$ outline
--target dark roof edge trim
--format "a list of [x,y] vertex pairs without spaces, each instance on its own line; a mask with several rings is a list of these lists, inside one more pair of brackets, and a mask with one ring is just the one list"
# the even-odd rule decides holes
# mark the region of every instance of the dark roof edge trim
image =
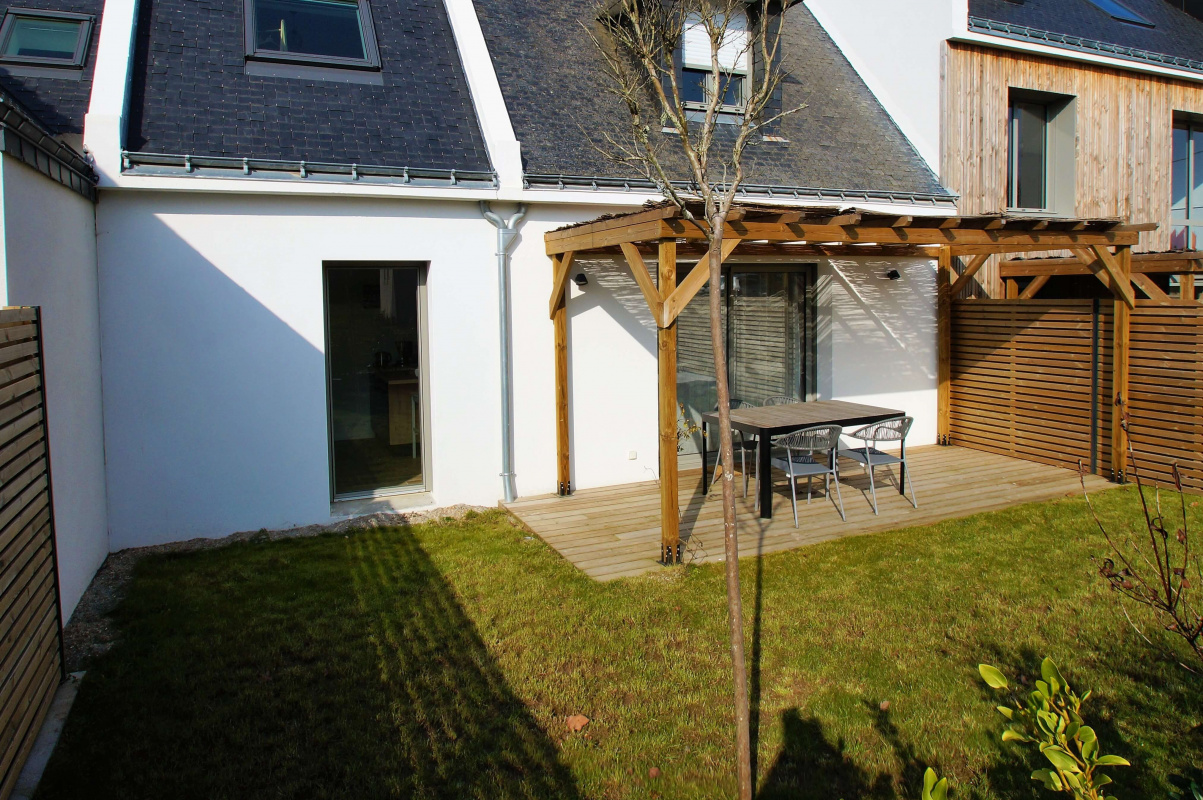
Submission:
[[45,175],[93,202],[97,199],[96,176],[90,164],[85,158],[49,133],[9,96],[5,93],[0,92],[0,151],[20,160]]
[[497,188],[498,179],[495,171],[376,166],[353,163],[340,163],[212,156],[148,153],[122,151],[122,172],[129,175],[215,177],[234,178],[308,180],[323,182],[404,185],[419,187],[471,188]]
[[[953,194],[912,193],[871,190],[838,189],[765,185],[744,183],[740,185],[739,194],[745,197],[755,196],[782,199],[900,203],[912,205],[926,205],[936,208],[955,208],[959,197]],[[524,179],[524,188],[549,190],[634,191],[656,191],[656,185],[647,179],[535,174],[525,174]],[[673,185],[689,193],[693,186],[692,182],[680,181]]]
[[970,16],[968,20],[970,30],[977,31],[1019,40],[1032,41],[1081,52],[1104,55],[1199,73],[1203,73],[1203,62],[1181,57],[1107,43],[1095,40],[1042,30],[1011,23]]

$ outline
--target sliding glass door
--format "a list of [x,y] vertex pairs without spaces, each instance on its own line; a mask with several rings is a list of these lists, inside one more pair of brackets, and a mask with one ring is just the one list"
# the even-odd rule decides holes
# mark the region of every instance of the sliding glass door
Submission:
[[[755,264],[725,266],[721,284],[721,330],[725,345],[732,399],[759,404],[769,397],[786,396],[806,400],[815,394],[814,316],[815,302],[815,265],[772,266]],[[709,286],[703,288],[678,317],[678,396],[688,418],[699,422],[701,413],[715,409],[717,398],[709,317]],[[685,443],[685,453],[698,453],[702,437],[697,433]]]
[[423,426],[421,311],[422,272],[419,266],[328,265],[325,272],[326,288],[328,398],[333,494],[338,499],[425,489]]

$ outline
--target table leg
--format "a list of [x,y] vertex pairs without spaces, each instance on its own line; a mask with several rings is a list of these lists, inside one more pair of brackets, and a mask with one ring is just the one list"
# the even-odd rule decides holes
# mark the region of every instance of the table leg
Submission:
[[771,462],[771,440],[766,443],[766,435],[762,432],[757,435],[758,449],[759,490],[760,508],[760,519],[772,519],[772,486],[770,460]]
[[709,477],[710,473],[708,463],[709,423],[703,419],[703,433],[701,445],[702,451],[702,460],[703,480],[702,485],[704,497],[707,493],[709,488]]

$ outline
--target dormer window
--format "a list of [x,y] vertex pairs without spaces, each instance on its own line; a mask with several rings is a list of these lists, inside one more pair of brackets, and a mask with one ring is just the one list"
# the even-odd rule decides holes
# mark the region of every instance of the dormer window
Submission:
[[694,13],[687,16],[682,43],[682,98],[688,107],[702,108],[715,93],[721,94],[720,111],[737,112],[744,110],[749,69],[749,25],[745,13],[734,13],[727,21],[725,33],[718,52],[719,76],[716,84],[712,68],[710,35],[700,15]]
[[43,66],[79,68],[83,65],[94,17],[81,14],[10,8],[5,15],[0,30],[0,62]]
[[326,66],[376,69],[380,64],[367,0],[246,0],[246,26],[247,54],[249,58]]

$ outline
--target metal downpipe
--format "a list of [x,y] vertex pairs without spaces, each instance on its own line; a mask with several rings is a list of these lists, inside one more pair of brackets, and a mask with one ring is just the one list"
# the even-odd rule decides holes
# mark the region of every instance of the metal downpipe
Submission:
[[491,210],[488,202],[481,201],[479,205],[482,216],[497,228],[497,264],[498,274],[500,351],[502,462],[503,495],[505,502],[512,502],[515,497],[512,447],[511,370],[509,252],[518,231],[518,227],[527,213],[526,204],[520,204],[516,213],[507,221]]

